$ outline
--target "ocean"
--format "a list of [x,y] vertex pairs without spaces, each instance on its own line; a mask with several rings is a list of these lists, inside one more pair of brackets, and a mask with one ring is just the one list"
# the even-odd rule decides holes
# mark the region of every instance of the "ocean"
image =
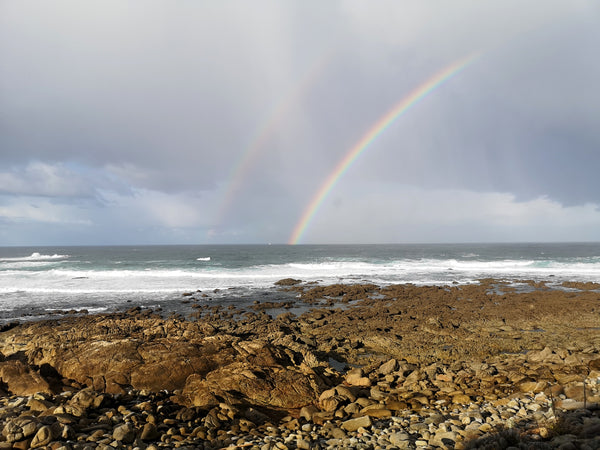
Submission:
[[323,284],[368,282],[383,285],[399,283],[413,283],[419,285],[441,285],[473,283],[482,278],[546,281],[557,286],[564,281],[600,281],[600,243],[513,244],[341,245],[296,245],[107,246],[87,247],[0,247],[0,323],[16,320],[32,320],[51,316],[62,310],[86,310],[90,313],[122,310],[135,306],[159,308],[166,312],[188,312],[182,302],[183,294],[193,292],[200,302],[216,304],[238,304],[282,298],[294,294],[281,292],[273,284],[284,277]]

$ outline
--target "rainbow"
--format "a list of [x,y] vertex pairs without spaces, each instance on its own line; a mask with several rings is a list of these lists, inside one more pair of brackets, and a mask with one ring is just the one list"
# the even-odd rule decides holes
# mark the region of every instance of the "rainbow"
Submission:
[[308,69],[290,91],[280,100],[267,117],[262,126],[258,128],[249,144],[238,161],[232,167],[224,184],[225,188],[219,202],[219,206],[213,226],[219,226],[223,221],[233,202],[235,195],[239,190],[262,150],[279,128],[280,123],[299,102],[321,76],[331,61],[334,53],[333,47],[323,52]]
[[347,153],[328,176],[305,209],[300,219],[297,223],[288,241],[290,245],[298,244],[303,235],[330,191],[362,153],[399,117],[422,99],[469,65],[479,57],[479,52],[459,60],[446,67],[412,91],[375,123]]

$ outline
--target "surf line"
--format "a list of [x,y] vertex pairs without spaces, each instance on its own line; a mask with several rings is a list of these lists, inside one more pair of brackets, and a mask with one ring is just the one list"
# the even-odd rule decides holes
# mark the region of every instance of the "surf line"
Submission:
[[305,72],[286,95],[277,103],[261,126],[257,130],[240,158],[230,171],[225,183],[225,193],[221,196],[220,205],[214,221],[214,227],[221,225],[233,203],[235,195],[239,190],[262,150],[279,128],[280,123],[287,117],[292,109],[299,103],[322,76],[333,59],[335,49],[332,47],[323,52]]
[[328,176],[305,209],[300,219],[297,223],[288,241],[290,245],[298,244],[325,199],[332,189],[361,154],[397,119],[417,103],[468,66],[479,57],[480,53],[473,53],[467,57],[457,60],[431,77],[412,91],[377,121],[346,154],[338,163]]

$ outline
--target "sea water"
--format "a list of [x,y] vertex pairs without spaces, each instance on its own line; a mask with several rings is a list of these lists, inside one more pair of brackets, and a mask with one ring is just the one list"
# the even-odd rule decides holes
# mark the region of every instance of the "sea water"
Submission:
[[600,281],[600,243],[516,244],[338,245],[271,245],[51,247],[0,247],[0,322],[18,319],[42,318],[56,310],[84,309],[90,312],[115,311],[135,306],[160,307],[170,311],[179,311],[183,293],[194,292],[201,303],[228,304],[285,295],[273,286],[275,282],[286,277],[323,284],[338,283],[374,283],[380,285],[403,283],[446,285],[474,283],[481,278],[546,281],[558,285],[564,281]]

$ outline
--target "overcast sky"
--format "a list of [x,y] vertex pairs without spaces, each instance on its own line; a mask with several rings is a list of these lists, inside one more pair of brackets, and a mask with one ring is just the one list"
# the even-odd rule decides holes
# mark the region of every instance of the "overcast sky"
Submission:
[[331,190],[301,238],[303,243],[346,243],[600,240],[600,3],[596,0],[350,1],[255,1],[0,0],[0,245],[285,243],[323,182],[353,146],[389,110],[423,82],[454,62],[479,51],[480,57],[403,114],[370,145]]

